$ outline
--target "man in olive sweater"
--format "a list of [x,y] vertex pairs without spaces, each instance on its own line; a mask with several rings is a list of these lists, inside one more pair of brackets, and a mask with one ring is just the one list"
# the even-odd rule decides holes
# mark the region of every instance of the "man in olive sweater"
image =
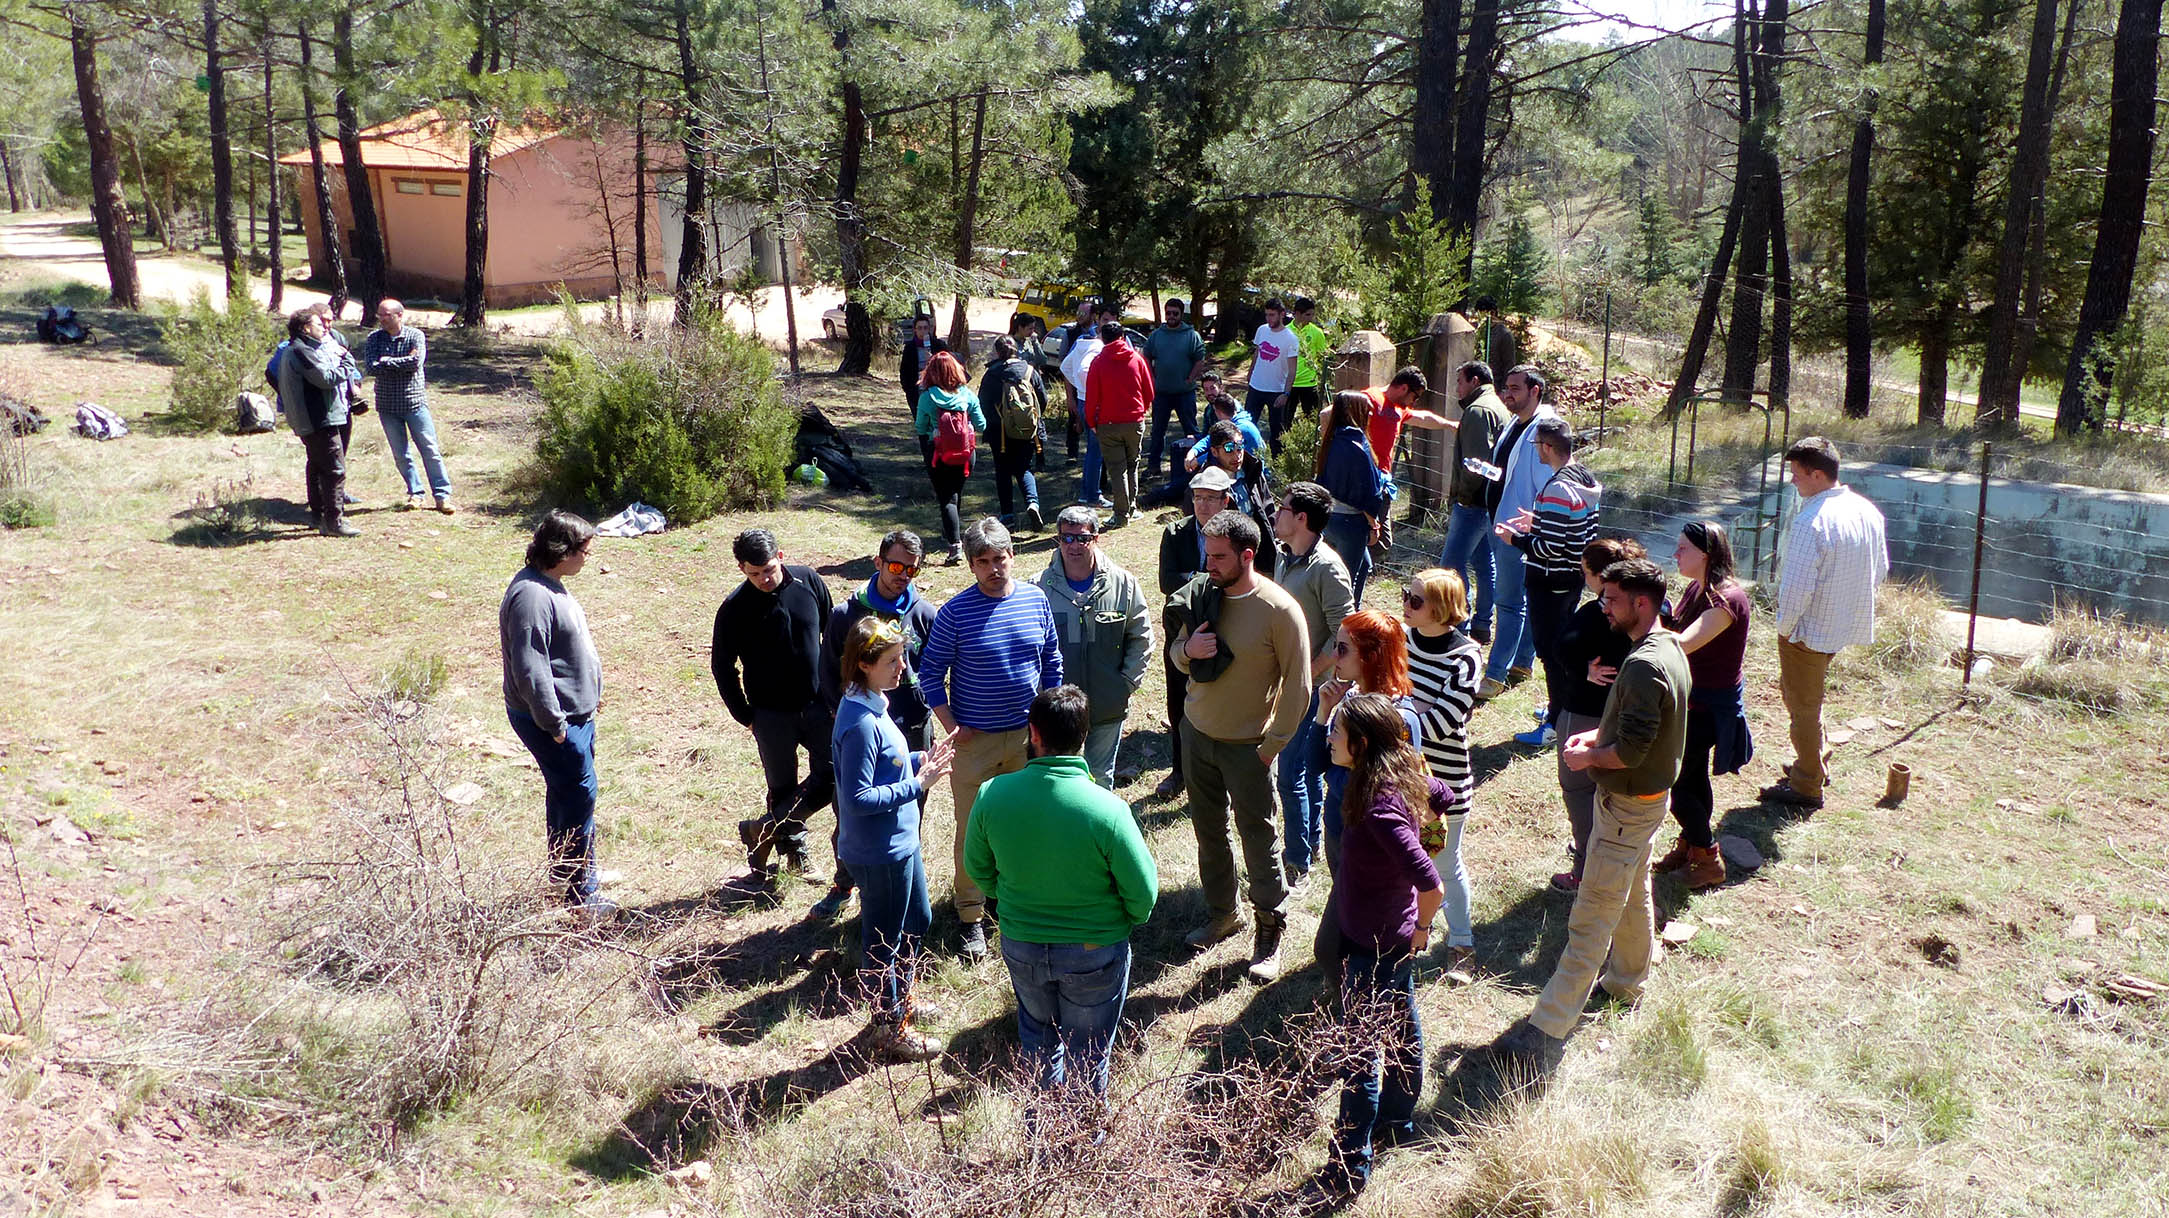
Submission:
[[1093,781],[1082,754],[1089,725],[1087,697],[1077,686],[1063,685],[1037,693],[1027,713],[1032,758],[1023,770],[989,779],[980,790],[966,834],[964,867],[989,899],[1001,902],[1002,950],[1017,995],[1019,1038],[1043,1089],[1063,1086],[1072,1053],[1095,1093],[1104,1097],[1108,1086],[1109,1052],[1127,994],[1131,932],[1146,922],[1157,899],[1157,867],[1125,802]]
[[1614,629],[1635,641],[1607,697],[1599,727],[1564,740],[1561,759],[1570,769],[1591,771],[1601,793],[1581,883],[1568,923],[1569,940],[1530,1018],[1499,1041],[1500,1052],[1546,1073],[1556,1066],[1594,986],[1601,984],[1612,1000],[1631,1003],[1638,999],[1652,963],[1655,942],[1650,872],[1651,841],[1668,814],[1669,791],[1680,770],[1691,678],[1678,636],[1657,624],[1667,585],[1661,569],[1644,558],[1615,563],[1603,572],[1600,602]]
[[1237,875],[1229,838],[1230,810],[1241,842],[1257,929],[1248,975],[1260,984],[1278,979],[1288,890],[1281,864],[1280,825],[1274,809],[1270,764],[1297,731],[1309,704],[1311,651],[1303,611],[1288,593],[1255,571],[1254,562],[1263,538],[1249,516],[1231,508],[1205,522],[1205,571],[1176,596],[1195,608],[1182,614],[1182,628],[1168,650],[1172,661],[1190,680],[1181,728],[1188,801],[1198,844],[1200,878],[1212,920],[1186,937],[1191,946],[1205,948],[1237,933],[1243,924],[1237,910]]

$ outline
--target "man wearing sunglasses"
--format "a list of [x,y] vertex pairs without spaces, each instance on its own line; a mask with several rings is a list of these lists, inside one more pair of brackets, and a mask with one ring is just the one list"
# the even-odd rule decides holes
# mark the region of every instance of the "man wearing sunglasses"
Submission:
[[[834,716],[820,694],[819,674],[823,631],[833,606],[825,581],[809,567],[785,564],[773,533],[757,527],[740,533],[731,547],[745,580],[724,599],[714,619],[710,668],[731,718],[753,732],[767,787],[767,809],[763,816],[743,819],[737,824],[755,882],[766,887],[775,881],[769,866],[771,851],[780,853],[789,870],[806,873],[805,828],[807,816],[831,803],[834,787],[830,742]],[[801,783],[797,753],[806,752],[810,771]]]
[[[914,753],[928,748],[928,725],[931,714],[915,674],[935,617],[935,608],[913,584],[923,562],[923,540],[910,529],[895,529],[883,537],[877,554],[873,578],[830,612],[821,650],[820,674],[822,699],[833,714],[843,695],[840,667],[843,647],[857,621],[871,614],[898,625],[902,633],[905,661],[898,686],[887,692],[888,713]],[[811,910],[816,919],[832,919],[842,912],[856,884],[840,859],[830,891]]]
[[1142,683],[1153,638],[1142,593],[1136,578],[1098,549],[1098,512],[1078,504],[1064,509],[1057,518],[1057,552],[1038,580],[1053,610],[1066,680],[1085,691],[1088,707],[1089,728],[1082,752],[1092,780],[1112,790],[1116,757],[1131,695]]

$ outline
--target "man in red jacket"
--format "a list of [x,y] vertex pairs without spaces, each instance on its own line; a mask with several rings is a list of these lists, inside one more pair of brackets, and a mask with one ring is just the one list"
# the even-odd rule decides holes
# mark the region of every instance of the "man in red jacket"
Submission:
[[1148,360],[1128,343],[1121,325],[1110,321],[1101,326],[1098,334],[1105,344],[1087,369],[1085,400],[1086,422],[1093,428],[1100,445],[1103,468],[1115,502],[1114,515],[1106,527],[1119,528],[1128,522],[1137,496],[1143,422],[1147,417],[1155,392]]

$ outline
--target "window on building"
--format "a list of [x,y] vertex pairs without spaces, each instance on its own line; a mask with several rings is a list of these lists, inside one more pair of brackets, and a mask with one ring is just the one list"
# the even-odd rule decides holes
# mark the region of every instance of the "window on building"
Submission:
[[462,193],[460,184],[449,182],[431,182],[430,187],[430,193],[435,196],[450,197],[459,197]]
[[394,186],[396,193],[411,195],[421,195],[425,193],[425,184],[417,180],[395,179]]

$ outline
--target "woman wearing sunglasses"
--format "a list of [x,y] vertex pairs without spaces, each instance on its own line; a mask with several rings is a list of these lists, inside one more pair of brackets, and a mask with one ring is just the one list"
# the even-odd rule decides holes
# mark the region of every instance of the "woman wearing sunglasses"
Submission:
[[1470,889],[1463,860],[1462,839],[1474,787],[1467,732],[1484,663],[1480,646],[1459,627],[1469,616],[1466,592],[1458,573],[1431,567],[1412,576],[1403,591],[1409,675],[1421,725],[1421,751],[1430,774],[1452,788],[1453,797],[1443,818],[1444,837],[1433,856],[1443,885],[1449,949],[1449,977],[1459,981],[1473,980],[1474,955]]
[[923,1061],[941,1053],[942,1044],[911,1026],[913,985],[919,948],[931,921],[931,907],[919,841],[920,804],[927,786],[949,770],[954,738],[945,738],[923,752],[909,752],[902,733],[888,715],[888,692],[899,686],[904,666],[905,635],[897,624],[868,615],[851,628],[839,661],[846,692],[838,708],[831,744],[836,767],[839,832],[836,851],[858,883],[861,896],[862,981],[871,996],[873,1048],[896,1060]]

